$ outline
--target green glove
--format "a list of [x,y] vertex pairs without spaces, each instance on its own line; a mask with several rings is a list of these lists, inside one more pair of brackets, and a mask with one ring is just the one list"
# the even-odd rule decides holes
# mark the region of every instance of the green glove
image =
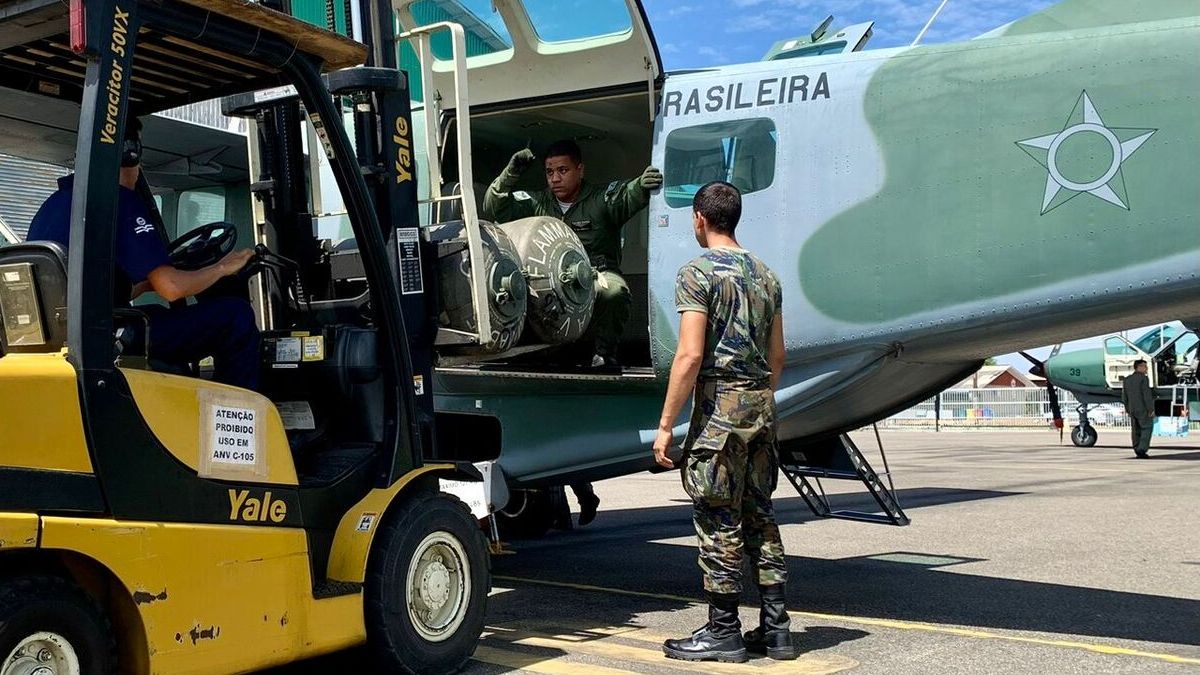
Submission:
[[501,175],[502,184],[506,189],[516,184],[522,174],[534,163],[535,155],[530,149],[526,148],[515,153],[511,158],[508,164]]
[[662,173],[656,168],[651,166],[647,167],[639,179],[639,183],[645,190],[654,190],[662,187],[664,180]]

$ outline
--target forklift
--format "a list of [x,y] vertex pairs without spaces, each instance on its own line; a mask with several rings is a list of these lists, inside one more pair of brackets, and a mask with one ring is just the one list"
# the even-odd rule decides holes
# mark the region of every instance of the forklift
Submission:
[[[451,673],[470,659],[482,630],[490,584],[488,548],[478,521],[459,500],[439,490],[439,480],[480,481],[472,464],[438,459],[462,455],[439,445],[431,382],[436,247],[417,237],[418,212],[407,83],[395,68],[360,67],[370,58],[368,46],[261,5],[236,0],[0,0],[0,152],[39,159],[73,156],[74,180],[69,250],[47,241],[0,247],[0,675],[242,673],[368,644],[382,672]],[[252,299],[262,333],[260,392],[206,380],[202,364],[157,362],[145,312],[114,301],[119,175],[125,126],[135,117],[221,96],[224,112],[254,120],[251,148],[260,154],[251,189],[257,201],[252,264],[204,293]],[[357,246],[351,262],[317,237],[305,173],[305,147],[328,158]],[[184,270],[208,264],[238,247],[238,227],[213,222],[170,242],[171,263]],[[357,123],[353,143],[342,124],[347,109]],[[300,128],[306,119],[317,142],[303,143]],[[138,190],[157,219],[144,177]],[[332,267],[354,264],[359,274],[337,275]]]

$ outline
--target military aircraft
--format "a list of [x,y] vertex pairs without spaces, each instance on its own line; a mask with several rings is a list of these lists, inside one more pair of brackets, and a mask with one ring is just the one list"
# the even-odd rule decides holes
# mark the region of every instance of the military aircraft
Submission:
[[1090,447],[1095,445],[1099,435],[1087,416],[1090,406],[1121,402],[1122,380],[1133,371],[1135,360],[1145,360],[1150,366],[1148,373],[1160,412],[1165,415],[1181,413],[1175,406],[1182,406],[1198,400],[1197,359],[1200,342],[1194,329],[1195,321],[1184,324],[1162,324],[1131,340],[1119,333],[1104,337],[1102,347],[1055,353],[1032,370],[1046,377],[1050,384],[1072,392],[1078,402],[1079,423],[1072,429],[1071,439],[1077,447]]
[[[515,0],[392,0],[402,33],[398,65],[411,73],[418,172],[430,226],[463,222],[471,253],[480,260],[478,207],[484,188],[520,147],[541,151],[556,138],[573,138],[582,146],[588,179],[606,181],[635,176],[650,163],[663,169],[667,184],[625,229],[623,270],[634,293],[634,311],[617,371],[588,371],[551,365],[534,354],[444,360],[434,378],[440,432],[473,438],[466,461],[495,462],[505,487],[528,490],[652,469],[650,450],[679,328],[673,293],[676,269],[699,253],[692,235],[691,198],[700,185],[715,179],[730,180],[745,193],[739,238],[783,278],[787,366],[777,393],[783,463],[812,464],[830,439],[909,407],[968,375],[991,355],[1184,316],[1200,316],[1200,242],[1194,181],[1200,167],[1200,120],[1193,100],[1200,69],[1200,12],[1192,0],[1129,3],[1121,0],[1068,0],[967,42],[876,50],[861,50],[869,26],[843,47],[788,58],[785,44],[768,61],[666,73],[641,1],[634,0],[546,3]],[[470,276],[478,343],[490,340],[488,304],[504,293],[479,271]],[[388,41],[373,45],[376,66],[397,63]],[[545,184],[532,170],[518,188],[534,191]],[[357,37],[359,17],[340,17]]]

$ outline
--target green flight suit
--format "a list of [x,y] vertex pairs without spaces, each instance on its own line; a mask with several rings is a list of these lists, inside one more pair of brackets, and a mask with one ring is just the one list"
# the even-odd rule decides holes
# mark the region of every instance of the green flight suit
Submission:
[[561,219],[571,227],[579,237],[589,255],[590,261],[597,270],[595,309],[585,339],[594,340],[596,354],[615,358],[620,338],[629,319],[632,300],[629,289],[621,274],[621,231],[626,222],[649,204],[650,195],[637,178],[626,182],[615,181],[602,188],[583,182],[577,199],[564,214],[555,196],[548,189],[535,192],[509,191],[505,184],[509,177],[503,173],[488,188],[482,205],[482,216],[498,224],[532,216],[548,216]]
[[1137,456],[1147,455],[1152,436],[1155,412],[1155,398],[1149,383],[1148,375],[1135,372],[1124,378],[1122,385],[1122,401],[1131,420],[1131,431],[1133,447]]

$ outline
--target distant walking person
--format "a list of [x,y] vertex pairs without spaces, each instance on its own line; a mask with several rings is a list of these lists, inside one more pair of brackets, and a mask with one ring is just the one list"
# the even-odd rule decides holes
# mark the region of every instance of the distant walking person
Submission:
[[[746,662],[748,649],[782,660],[796,658],[786,606],[786,562],[771,499],[778,473],[774,391],[784,364],[781,285],[777,277],[763,262],[739,245],[734,236],[741,213],[741,196],[735,186],[716,181],[700,188],[693,200],[693,225],[697,241],[706,251],[679,270],[676,283],[676,304],[681,316],[679,339],[654,449],[656,462],[669,469],[676,465],[667,455],[673,439],[672,428],[690,394],[694,393],[693,412],[681,462],[683,487],[692,500],[709,613],[709,622],[687,638],[667,640],[662,647],[668,657],[692,661]],[[738,613],[744,553],[749,555],[762,598],[761,625],[742,636]]]
[[1124,378],[1122,392],[1122,401],[1131,420],[1132,442],[1136,457],[1147,458],[1152,434],[1155,415],[1155,397],[1149,383],[1147,361],[1139,359],[1134,364],[1135,372]]

